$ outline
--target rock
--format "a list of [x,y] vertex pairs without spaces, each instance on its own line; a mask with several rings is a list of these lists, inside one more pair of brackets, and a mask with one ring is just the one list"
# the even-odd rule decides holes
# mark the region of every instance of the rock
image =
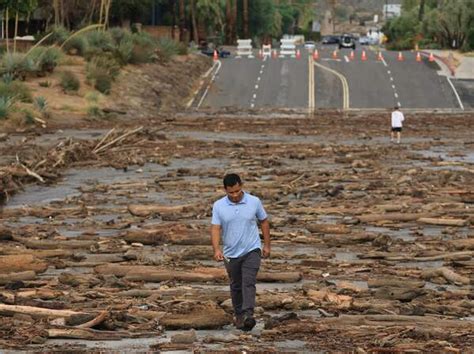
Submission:
[[196,333],[193,328],[191,330],[181,333],[176,334],[171,337],[171,342],[174,343],[186,344],[190,344],[194,343],[197,339],[197,337]]

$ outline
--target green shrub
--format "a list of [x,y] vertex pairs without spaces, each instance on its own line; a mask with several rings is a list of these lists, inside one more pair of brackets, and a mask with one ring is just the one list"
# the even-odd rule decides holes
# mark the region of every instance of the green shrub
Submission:
[[101,74],[104,72],[113,79],[114,79],[119,75],[120,71],[120,65],[111,53],[103,53],[102,55],[94,57],[86,66],[87,78],[88,82],[94,81],[97,74]]
[[175,41],[169,38],[161,38],[158,42],[158,50],[161,58],[166,61],[170,60],[175,55],[179,54],[179,47],[178,42]]
[[120,44],[123,40],[130,39],[132,35],[131,32],[120,27],[114,27],[109,30],[109,33],[112,39],[114,44],[116,45]]
[[27,57],[21,53],[6,53],[2,58],[0,64],[0,72],[3,76],[4,74],[10,75],[14,79],[19,79],[24,80],[28,74],[32,73],[36,71],[36,67],[34,63],[31,58]]
[[401,39],[397,41],[388,43],[385,47],[389,50],[394,50],[398,51],[405,50],[410,50],[414,48],[414,46],[412,38],[408,38],[404,39]]
[[47,110],[48,106],[46,98],[42,96],[37,96],[34,101],[34,105],[39,111],[43,113],[44,112]]
[[65,92],[75,92],[79,90],[80,86],[80,82],[78,78],[75,74],[70,71],[66,71],[61,74],[61,77],[60,84],[64,91]]
[[125,65],[131,62],[133,54],[134,48],[134,44],[132,39],[130,38],[125,38],[121,40],[121,41],[117,46],[114,51],[114,55],[118,63],[122,64],[120,65]]
[[35,123],[35,121],[33,113],[29,110],[24,110],[25,118],[24,116],[25,122],[26,124],[31,125]]
[[109,94],[112,86],[112,83],[113,79],[108,73],[104,72],[97,75],[96,74],[95,80],[94,87],[100,92],[104,94]]
[[40,74],[50,73],[53,72],[56,67],[59,63],[63,56],[63,52],[59,48],[55,47],[44,47],[40,46],[33,49],[30,53],[28,58],[31,59]]
[[32,95],[30,89],[23,83],[19,81],[13,81],[10,83],[0,82],[0,96],[10,98],[14,100],[19,100],[23,102],[32,102]]
[[13,103],[13,99],[9,97],[3,96],[0,95],[0,119],[6,119],[11,111],[11,110]]
[[3,75],[2,78],[3,83],[7,84],[11,84],[14,80],[14,78],[12,74],[11,73],[7,73]]
[[91,105],[93,106],[89,106],[87,112],[90,117],[102,117],[103,115],[103,111],[96,105]]
[[43,43],[48,44],[61,44],[72,34],[66,28],[62,26],[58,26],[53,28],[51,36],[46,39]]
[[63,48],[66,53],[71,54],[76,54],[81,56],[85,55],[88,49],[88,43],[87,38],[81,35],[78,35],[73,37],[65,43]]
[[[130,62],[135,64],[146,63],[150,62],[154,59],[156,50],[159,45],[149,34],[143,32],[132,34],[132,38],[134,45]],[[175,55],[178,51],[175,46]]]
[[97,49],[101,51],[109,51],[113,50],[114,47],[112,38],[110,34],[110,33],[102,31],[90,31],[92,32],[87,32],[86,36],[89,47],[91,50]]

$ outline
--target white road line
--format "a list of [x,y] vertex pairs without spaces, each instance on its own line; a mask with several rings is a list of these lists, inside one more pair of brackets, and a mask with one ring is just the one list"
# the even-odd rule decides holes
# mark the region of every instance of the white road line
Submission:
[[255,106],[253,102],[250,106],[252,108],[256,107]]
[[260,75],[257,79],[257,81],[260,81],[261,79]]
[[222,65],[221,61],[220,60],[216,62],[217,68],[208,85],[205,91],[198,104],[196,109],[199,109],[207,94],[211,85],[214,81],[216,76],[220,69]]
[[261,71],[258,73],[263,74],[263,70],[259,70]]
[[391,72],[389,69],[387,72],[390,76]]
[[400,107],[401,107],[401,103],[399,102],[397,102],[397,106]]
[[258,91],[259,85],[255,85],[255,89],[257,89]]
[[381,57],[383,63],[387,68],[388,66],[388,65],[382,55],[382,59]]
[[392,88],[395,89],[396,88],[395,85],[392,85]]
[[344,58],[346,62],[349,62],[349,58],[345,55]]
[[395,92],[394,95],[397,99],[399,97],[398,93]]
[[253,99],[256,99],[256,96],[258,95],[254,94],[253,97]]
[[390,80],[393,81],[394,81],[393,77],[390,77]]
[[459,95],[452,82],[450,78],[448,77],[447,76],[448,81],[450,84],[454,92],[459,104],[461,109],[464,110],[464,107]]

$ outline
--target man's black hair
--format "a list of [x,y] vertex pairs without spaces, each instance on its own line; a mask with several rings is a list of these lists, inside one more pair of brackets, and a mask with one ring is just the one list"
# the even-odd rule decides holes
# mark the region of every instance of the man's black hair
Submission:
[[236,174],[232,173],[225,175],[225,176],[223,180],[224,188],[235,186],[237,184],[242,184],[241,178]]
[[397,110],[401,107],[397,106],[396,106],[395,105],[394,110]]

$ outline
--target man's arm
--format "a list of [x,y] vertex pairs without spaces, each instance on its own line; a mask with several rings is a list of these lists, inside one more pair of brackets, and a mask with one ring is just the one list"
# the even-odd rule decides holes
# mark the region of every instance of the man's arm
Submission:
[[220,225],[211,225],[211,242],[214,252],[214,259],[217,261],[222,261],[224,258],[220,246],[220,237],[221,229]]
[[270,256],[271,251],[270,232],[270,225],[268,219],[268,218],[262,221],[261,222],[261,228],[263,236],[264,242],[263,253],[263,257],[266,258]]

